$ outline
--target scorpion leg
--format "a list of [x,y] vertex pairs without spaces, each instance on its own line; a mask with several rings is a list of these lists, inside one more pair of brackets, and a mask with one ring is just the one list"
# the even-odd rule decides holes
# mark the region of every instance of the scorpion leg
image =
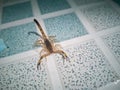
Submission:
[[39,69],[39,65],[41,70],[41,65],[42,59],[49,55],[50,54],[45,54],[41,56],[37,64],[37,71]]
[[[44,55],[48,53],[46,49],[42,49],[40,53],[40,56]],[[46,57],[45,58],[47,61]]]
[[[67,59],[69,59],[65,52],[61,50],[56,50],[58,51],[54,51],[54,53],[58,53],[58,54],[62,55],[63,59],[69,60]],[[63,62],[64,64],[64,61]]]
[[39,69],[39,65],[41,70],[41,65],[40,65],[42,61],[42,59],[45,57],[41,56],[37,64],[37,70]]

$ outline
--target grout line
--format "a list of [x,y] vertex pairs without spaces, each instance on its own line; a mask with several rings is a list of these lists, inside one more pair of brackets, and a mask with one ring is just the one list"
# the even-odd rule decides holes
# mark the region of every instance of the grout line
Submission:
[[68,9],[62,10],[61,10],[54,12],[42,15],[41,16],[42,19],[45,19],[54,17],[66,14],[73,12],[75,11],[71,8]]
[[[37,0],[31,0],[32,7],[35,20],[36,19],[37,19],[45,33],[46,33],[46,30],[45,25],[41,17],[41,13],[38,5]],[[37,26],[36,27],[38,32],[41,36],[41,32],[39,30]],[[32,18],[32,20],[33,20],[33,19]]]
[[47,57],[48,61],[47,59],[47,65],[50,76],[50,80],[51,79],[54,90],[63,90],[63,89],[60,79],[57,69],[57,68],[54,61],[55,59],[54,60],[54,55],[49,56]]
[[110,51],[108,47],[104,44],[103,40],[99,37],[94,39],[96,40],[94,41],[96,41],[98,46],[99,46],[106,58],[109,62],[110,64],[114,69],[119,76],[120,76],[120,65],[114,56]]
[[33,10],[34,17],[36,17],[36,18],[40,16],[41,14],[37,1],[38,0],[31,0],[32,8],[32,12]]
[[30,18],[27,18],[15,21],[6,23],[5,24],[1,24],[0,27],[1,30],[4,29],[11,27],[12,27],[24,24],[28,23],[33,22],[33,17],[28,17]]
[[[32,8],[33,13],[34,17],[32,20],[32,22],[34,18],[38,20],[38,21],[42,27],[43,29],[43,24],[40,22],[42,22],[41,19],[41,13],[38,5],[37,0],[31,0]],[[36,28],[36,29],[40,35],[41,35],[41,34],[37,26],[35,24]]]
[[3,7],[4,7],[16,4],[23,3],[28,1],[30,0],[17,0],[14,2],[9,2],[4,4],[3,2]]
[[114,27],[102,30],[103,31],[99,31],[96,33],[96,37],[97,35],[100,36],[101,36],[114,33],[120,31],[120,25],[115,27]]
[[84,26],[88,32],[89,33],[91,34],[96,32],[95,28],[92,26],[92,25],[82,13],[82,12],[79,11],[81,10],[76,10],[76,14]]
[[[0,59],[0,64],[3,64],[12,62],[17,60],[18,61],[19,61],[24,58],[36,55],[38,54],[38,50],[37,49],[35,50],[25,51],[25,52],[13,55],[7,57],[1,58]],[[39,47],[39,49],[40,49],[40,48]]]
[[73,0],[67,0],[67,1],[70,5],[72,8],[77,8],[77,6],[74,2]]

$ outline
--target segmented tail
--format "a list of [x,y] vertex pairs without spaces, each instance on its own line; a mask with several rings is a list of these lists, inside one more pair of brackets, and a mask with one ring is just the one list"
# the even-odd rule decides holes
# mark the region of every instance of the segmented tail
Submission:
[[47,38],[46,33],[45,35],[44,31],[39,23],[35,18],[34,21],[37,25],[43,37],[43,38]]

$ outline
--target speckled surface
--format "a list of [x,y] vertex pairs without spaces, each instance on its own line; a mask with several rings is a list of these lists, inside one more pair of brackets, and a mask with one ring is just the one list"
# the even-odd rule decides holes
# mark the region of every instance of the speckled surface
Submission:
[[116,74],[114,70],[110,65],[108,61],[104,55],[103,54],[99,47],[98,47],[94,41],[95,40],[90,40],[77,45],[73,47],[68,47],[65,50],[68,55],[70,59],[70,62],[65,62],[65,64],[63,64],[63,61],[61,56],[60,55],[56,55],[57,60],[56,61],[56,65],[60,76],[65,90],[76,90],[80,89],[82,90],[93,89],[98,88],[104,86],[109,83],[112,82],[113,82],[119,79],[118,75]]
[[3,57],[19,53],[25,51],[33,49],[34,42],[37,40],[38,36],[34,35],[35,34],[28,35],[28,32],[31,31],[35,31],[35,32],[37,31],[34,23],[29,23],[25,24],[9,28],[1,30],[0,33],[0,38],[2,38],[7,47],[10,47],[2,52],[0,52],[0,57]]
[[28,2],[21,3],[13,5],[3,7],[2,19],[2,23],[5,23],[13,21],[22,19],[26,18],[31,17],[33,16],[31,4],[28,0]]
[[44,20],[48,35],[52,35],[57,37],[55,38],[59,41],[62,41],[70,39],[77,37],[82,36],[88,33],[87,32],[87,31],[82,24],[78,18],[74,13],[71,13],[67,14],[51,18],[46,19]]
[[118,25],[120,25],[120,14],[108,4],[105,3],[100,5],[90,7],[83,9],[80,10],[84,13],[83,14],[88,18],[88,22],[89,20],[90,22],[96,30],[96,31],[100,31],[106,29],[117,26]]
[[107,46],[109,47],[116,57],[116,58],[120,58],[120,32],[115,32],[117,33],[113,33],[106,36],[103,36],[102,38]]
[[75,0],[73,1],[77,4],[75,5],[82,5],[94,3],[102,1],[105,1],[103,0]]
[[41,70],[37,70],[37,65],[36,65],[39,58],[40,57],[35,56],[34,57],[30,57],[22,59],[20,62],[12,62],[8,64],[2,65],[0,65],[0,90],[53,90],[49,76],[49,75],[46,64],[45,62],[42,63],[43,67],[42,66]]
[[70,6],[66,0],[37,0],[38,2],[39,7],[42,15],[43,14],[54,12],[60,10],[62,10],[70,8]]
[[[3,50],[0,54],[0,90],[59,90],[93,90],[97,88],[103,87],[117,81],[119,79],[120,81],[120,76],[117,75],[120,73],[119,67],[119,63],[117,60],[120,56],[120,43],[119,37],[120,39],[120,35],[119,28],[114,34],[113,32],[115,31],[113,27],[120,26],[120,14],[111,6],[103,0],[72,0],[74,1],[68,0],[35,0],[34,2],[30,0],[21,1],[17,0],[6,0],[3,2],[3,6],[2,15],[2,19],[0,17],[0,24],[2,20],[2,23],[0,26],[0,38],[3,39],[5,44],[8,48]],[[54,61],[46,63],[46,61],[41,63],[42,67],[40,71],[37,71],[37,63],[40,57],[32,54],[39,53],[37,48],[37,50],[33,46],[35,41],[37,40],[38,36],[31,34],[29,37],[28,32],[33,31],[37,32],[35,25],[35,23],[31,22],[34,17],[38,20],[40,20],[40,23],[44,26],[45,24],[46,32],[51,36],[56,36],[57,41],[59,41],[65,51],[70,59],[70,62],[65,61],[63,65],[63,60],[61,55],[57,54],[53,55],[48,59]],[[108,53],[115,54],[110,56],[104,55],[106,49],[102,48],[107,46],[108,47],[107,51],[111,51]],[[91,27],[92,25],[96,29],[96,32],[92,32]],[[113,63],[109,64],[109,59],[110,57],[115,59],[111,59]],[[24,24],[20,25],[23,18]],[[29,57],[28,57],[23,53],[27,53]],[[41,10],[41,14],[37,12]],[[22,57],[17,53],[21,53]],[[82,25],[83,21],[85,26]],[[57,11],[63,11],[58,13]],[[116,55],[116,58],[112,57]],[[21,21],[15,22],[17,20]],[[85,28],[87,26],[88,30]],[[104,31],[106,29],[109,31]],[[97,41],[95,43],[94,39]],[[104,42],[104,44],[99,42]],[[67,3],[70,2],[70,5]],[[97,31],[100,31],[99,34]],[[83,13],[83,15],[79,14]],[[71,3],[74,2],[74,4]]]

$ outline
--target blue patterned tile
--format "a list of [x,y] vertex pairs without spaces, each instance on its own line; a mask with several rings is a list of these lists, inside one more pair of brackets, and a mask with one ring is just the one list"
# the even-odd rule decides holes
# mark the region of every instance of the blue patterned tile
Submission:
[[100,5],[99,5],[86,8],[81,10],[91,23],[96,30],[98,31],[114,27],[118,25],[120,25],[120,14],[115,10],[107,3],[105,3]]
[[70,8],[70,6],[67,2],[66,0],[37,0],[38,2],[41,13],[42,14],[44,14],[56,11]]
[[107,46],[110,48],[116,57],[116,58],[120,58],[120,32],[116,32],[118,33],[113,33],[109,35],[102,37]]
[[59,41],[62,41],[77,37],[87,34],[87,31],[86,30],[78,18],[74,13],[69,13],[71,14],[67,14],[51,18],[46,19],[44,20],[48,35],[52,35],[57,37],[55,38]]
[[53,90],[52,85],[50,80],[49,75],[47,68],[46,63],[42,62],[42,65],[45,66],[40,69],[42,70],[37,70],[37,62],[39,58],[35,55],[34,57],[30,57],[22,59],[18,62],[11,62],[7,64],[1,65],[0,66],[0,90]]
[[3,57],[19,53],[25,51],[32,49],[34,48],[32,47],[34,43],[38,37],[32,34],[30,35],[28,35],[29,30],[30,31],[36,31],[35,25],[33,23],[29,23],[27,24],[22,25],[9,28],[1,30],[0,33],[0,38],[3,39],[7,47],[9,47],[9,48],[1,52],[0,53],[0,57]]
[[69,58],[70,62],[66,61],[65,61],[64,65],[63,62],[62,56],[58,55],[56,55],[56,66],[60,76],[62,82],[65,89],[66,90],[93,90],[100,87],[104,86],[112,82],[114,82],[120,79],[119,75],[117,74],[109,63],[105,56],[100,49],[96,44],[97,43],[93,40],[91,40],[89,41],[83,42],[77,45],[68,47],[65,49],[64,47],[64,49],[67,54]]
[[3,39],[0,38],[0,52],[1,52],[5,49],[7,48],[3,40]]
[[9,6],[7,6],[3,7],[2,21],[2,23],[5,23],[13,21],[22,19],[27,18],[33,16],[31,5],[31,3],[29,2],[25,2],[23,3],[17,4]]
[[74,0],[74,2],[78,5],[82,5],[94,3],[102,1],[105,1],[103,0]]

